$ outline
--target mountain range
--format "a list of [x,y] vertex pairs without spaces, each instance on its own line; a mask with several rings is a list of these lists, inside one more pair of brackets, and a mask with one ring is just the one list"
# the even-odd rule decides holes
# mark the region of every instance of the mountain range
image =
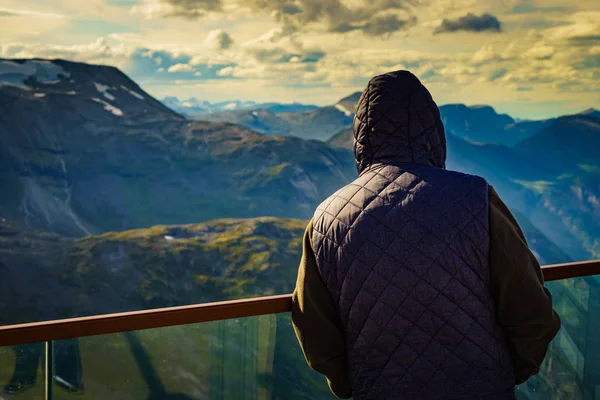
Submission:
[[322,107],[301,111],[293,111],[277,112],[272,108],[263,108],[251,110],[225,111],[197,116],[196,118],[208,121],[216,121],[233,123],[244,126],[257,132],[268,135],[294,136],[306,139],[326,140],[335,132],[345,128],[351,124],[354,113],[354,108],[360,94],[359,92],[340,100],[336,105]]
[[[211,112],[189,110],[194,107],[211,109],[198,100],[179,108],[173,99],[157,101],[117,68],[58,60],[28,59],[0,59],[0,194],[0,272],[0,305],[7,311],[0,318],[1,324],[104,313],[290,292],[294,285],[303,229],[318,204],[330,194],[356,177],[350,126],[360,93],[354,93],[331,106],[288,109],[278,105],[236,104],[233,112],[216,105]],[[540,121],[517,121],[486,106],[442,105],[440,109],[448,134],[448,168],[484,176],[513,210],[541,264],[600,257],[600,160],[595,149],[600,148],[600,117],[596,110]],[[293,365],[286,373],[292,376],[306,367]],[[291,356],[283,348],[279,357]]]
[[[289,105],[282,104],[277,107],[276,103],[261,105],[254,103],[246,107],[235,105],[242,102],[229,103],[234,105],[233,110],[226,109],[220,105],[225,103],[216,103],[212,106],[220,110],[209,114],[205,113],[186,114],[194,119],[229,122],[245,126],[257,132],[269,135],[295,136],[307,139],[315,139],[334,142],[336,136],[342,136],[350,130],[357,103],[362,92],[355,92],[331,106],[319,107],[312,106],[308,109],[286,109]],[[475,142],[501,144],[508,146],[513,146],[528,138],[533,137],[555,122],[556,118],[540,120],[527,120],[515,119],[506,114],[498,114],[492,107],[484,105],[445,104],[439,107],[442,120],[447,130],[451,131],[455,136]],[[590,117],[600,118],[600,111],[591,108],[578,114]],[[185,113],[181,107],[174,105],[173,109]],[[171,100],[166,102],[169,107],[175,102]]]
[[210,102],[206,100],[200,100],[194,97],[185,100],[181,100],[174,96],[168,96],[162,99],[162,103],[177,112],[189,118],[200,118],[205,114],[246,110],[246,111],[261,110],[268,110],[274,113],[309,111],[318,108],[316,105],[308,105],[297,103],[289,103],[285,104],[273,102],[269,103],[259,103],[252,101],[242,101],[238,100],[219,102]]

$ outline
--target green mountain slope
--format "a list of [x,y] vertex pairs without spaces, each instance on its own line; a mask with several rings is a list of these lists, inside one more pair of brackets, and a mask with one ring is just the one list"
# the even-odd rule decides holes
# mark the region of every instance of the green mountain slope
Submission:
[[[52,318],[61,318],[208,302],[247,297],[287,293],[293,291],[301,252],[301,242],[306,222],[302,220],[263,217],[250,219],[221,219],[193,225],[162,225],[144,229],[108,233],[75,239],[33,230],[6,221],[0,223],[0,268],[4,278],[0,283],[0,303],[5,311],[0,318],[0,324],[13,323]],[[15,298],[20,298],[19,302],[13,304]]]
[[[68,274],[64,283],[77,287],[82,295],[80,304],[82,313],[119,312],[125,303],[130,310],[217,301],[235,298],[286,293],[292,292],[300,256],[300,244],[306,221],[265,217],[252,219],[222,219],[194,225],[163,226],[113,233],[79,239],[69,251],[66,258],[67,268],[77,273]],[[87,294],[104,290],[110,288],[110,293],[97,298]]]

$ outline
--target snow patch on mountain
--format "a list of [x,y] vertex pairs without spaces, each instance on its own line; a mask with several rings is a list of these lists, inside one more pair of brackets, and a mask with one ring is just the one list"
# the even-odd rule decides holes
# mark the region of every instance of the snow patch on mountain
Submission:
[[336,104],[335,107],[337,110],[342,112],[346,115],[344,116],[350,117],[354,114],[353,113],[347,109],[347,108],[340,104]]
[[66,71],[61,67],[49,61],[35,60],[29,60],[22,63],[6,60],[0,61],[0,87],[5,86],[12,86],[27,90],[32,88],[24,83],[32,76],[38,82],[44,84],[55,84],[59,82],[61,77],[70,77],[70,73]]
[[130,89],[123,85],[121,85],[121,88],[126,91],[133,96],[139,99],[140,100],[144,100],[144,97],[140,94]]
[[96,82],[93,82],[94,85],[99,93],[103,94],[104,97],[111,101],[113,101],[116,99],[114,95],[108,93],[108,90],[111,89],[108,85],[104,85]]
[[125,114],[120,109],[98,98],[92,98],[92,100],[99,103],[103,105],[105,110],[108,111],[117,116],[122,116]]

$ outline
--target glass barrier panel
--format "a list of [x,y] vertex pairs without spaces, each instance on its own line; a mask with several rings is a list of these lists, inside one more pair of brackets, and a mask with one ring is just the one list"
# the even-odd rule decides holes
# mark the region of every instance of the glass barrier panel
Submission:
[[539,373],[517,389],[518,399],[543,399],[560,400],[564,399],[585,400],[600,400],[600,277],[595,277],[576,278],[546,283],[553,296],[554,308],[561,317],[562,325],[560,332],[551,344],[546,358],[543,363]]
[[9,399],[28,400],[40,400],[44,398],[45,382],[44,376],[45,362],[45,343],[35,343],[4,347],[0,347],[0,399],[9,400]]
[[[291,326],[290,315],[286,313],[140,331],[65,340],[54,342],[54,399],[67,399],[77,394],[82,399],[110,398],[115,399],[205,399],[334,399],[323,377],[308,368]],[[557,400],[568,399],[595,400],[600,398],[600,316],[600,278],[586,277],[546,283],[553,295],[554,305],[563,322],[562,328],[550,347],[539,374],[517,388],[517,396],[520,400],[547,399]],[[0,349],[0,377],[6,391],[2,398],[40,399],[43,393],[44,344],[32,344]]]
[[242,399],[257,400],[280,399],[334,399],[323,377],[310,369],[307,365],[292,328],[289,314],[280,314],[221,321],[116,334],[95,336],[55,342],[55,362],[54,399],[67,400],[76,395],[78,399],[224,399]]

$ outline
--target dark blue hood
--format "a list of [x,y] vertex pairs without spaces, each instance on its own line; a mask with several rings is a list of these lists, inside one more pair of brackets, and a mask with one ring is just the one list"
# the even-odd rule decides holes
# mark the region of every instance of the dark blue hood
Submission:
[[363,92],[358,104],[353,126],[354,134],[354,153],[359,174],[372,165],[381,164],[408,163],[445,168],[446,154],[446,138],[438,107],[429,92],[413,74],[407,71],[395,71],[372,78]]

